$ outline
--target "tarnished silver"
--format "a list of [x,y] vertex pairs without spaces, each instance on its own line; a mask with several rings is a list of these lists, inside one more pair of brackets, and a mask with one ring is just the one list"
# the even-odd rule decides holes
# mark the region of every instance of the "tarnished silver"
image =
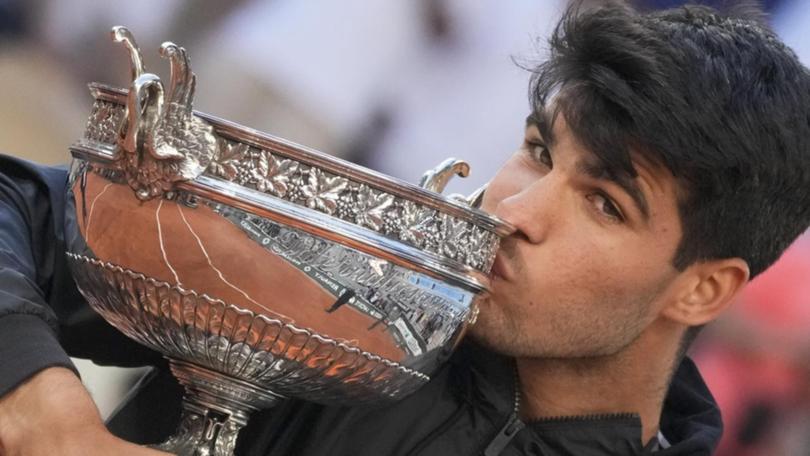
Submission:
[[[195,80],[185,49],[167,42],[160,49],[171,64],[171,83],[166,94],[159,77],[144,70],[140,51],[128,30],[116,26],[112,34],[130,53],[133,83],[127,91],[92,83],[93,107],[83,139],[73,144],[66,231],[69,260],[79,288],[96,311],[125,334],[165,355],[186,391],[182,421],[176,434],[158,448],[181,455],[232,455],[238,433],[251,413],[292,395],[323,403],[353,404],[397,400],[423,385],[448,356],[477,315],[477,302],[487,292],[489,271],[500,239],[514,228],[468,205],[474,199],[446,197],[284,140],[191,110]],[[436,169],[425,184],[440,191],[452,174],[469,172],[467,164],[453,159]]]

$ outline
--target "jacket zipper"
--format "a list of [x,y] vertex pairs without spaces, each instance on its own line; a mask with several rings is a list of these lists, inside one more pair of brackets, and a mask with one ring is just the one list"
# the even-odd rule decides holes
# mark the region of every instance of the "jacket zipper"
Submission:
[[509,444],[518,432],[526,426],[519,418],[520,398],[520,383],[516,365],[514,368],[514,380],[513,384],[514,392],[514,404],[513,409],[505,424],[490,442],[483,452],[484,456],[498,456]]
[[547,417],[530,420],[527,423],[561,423],[583,421],[616,420],[614,419],[635,419],[639,417],[639,415],[635,413],[631,413],[615,413],[597,414],[585,415],[567,416]]
[[[513,409],[505,424],[490,442],[483,452],[484,456],[498,456],[509,444],[512,440],[526,425],[519,417],[520,401],[520,381],[516,365],[513,371],[514,381],[513,385],[514,391],[514,404]],[[624,419],[631,419],[638,418],[638,414],[634,413],[608,413],[604,414],[598,414],[571,416],[562,416],[541,418],[530,420],[529,423],[539,423],[589,421]]]

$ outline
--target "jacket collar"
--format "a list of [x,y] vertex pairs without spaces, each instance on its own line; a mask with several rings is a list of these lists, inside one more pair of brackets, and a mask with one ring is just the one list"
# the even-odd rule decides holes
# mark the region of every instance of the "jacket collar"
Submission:
[[[528,422],[525,429],[516,435],[510,447],[531,454],[645,454],[654,447],[650,444],[643,446],[641,442],[641,420],[635,413],[609,415],[566,417]],[[722,431],[722,422],[719,409],[692,360],[684,358],[674,375],[664,402],[660,424],[661,431],[671,446],[654,453],[658,456],[695,455],[711,454],[719,441]],[[476,402],[504,419],[513,414],[516,390],[514,364],[513,360],[493,353],[473,343],[464,343],[452,363],[471,373]]]
[[674,376],[665,400],[660,424],[662,432],[673,446],[669,449],[656,453],[663,456],[687,454],[694,455],[711,454],[719,442],[723,428],[721,414],[718,406],[701,376],[697,367],[691,359],[684,358]]

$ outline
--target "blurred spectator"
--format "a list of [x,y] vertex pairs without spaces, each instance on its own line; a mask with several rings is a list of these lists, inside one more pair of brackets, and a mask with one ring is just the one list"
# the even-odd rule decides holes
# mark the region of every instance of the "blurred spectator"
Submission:
[[7,45],[10,40],[18,39],[26,35],[30,19],[27,14],[27,10],[22,1],[8,0],[0,0],[0,39]]

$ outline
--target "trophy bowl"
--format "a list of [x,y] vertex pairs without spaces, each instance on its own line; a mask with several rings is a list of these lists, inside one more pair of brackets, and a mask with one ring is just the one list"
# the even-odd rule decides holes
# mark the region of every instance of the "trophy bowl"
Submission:
[[170,83],[166,89],[158,76],[144,71],[141,54],[131,34],[123,27],[113,27],[112,37],[129,51],[133,83],[126,91],[95,83],[89,86],[94,100],[83,138],[72,145],[66,233],[69,260],[78,287],[93,309],[126,335],[163,354],[186,391],[178,433],[156,448],[182,455],[230,455],[249,414],[290,396],[328,404],[359,404],[398,400],[425,384],[447,358],[477,314],[477,301],[487,293],[489,272],[500,240],[514,228],[474,207],[478,195],[445,197],[439,193],[452,175],[468,173],[467,163],[450,159],[425,175],[419,187],[260,132],[192,110],[195,80],[185,49],[165,42],[159,51],[170,63]]

